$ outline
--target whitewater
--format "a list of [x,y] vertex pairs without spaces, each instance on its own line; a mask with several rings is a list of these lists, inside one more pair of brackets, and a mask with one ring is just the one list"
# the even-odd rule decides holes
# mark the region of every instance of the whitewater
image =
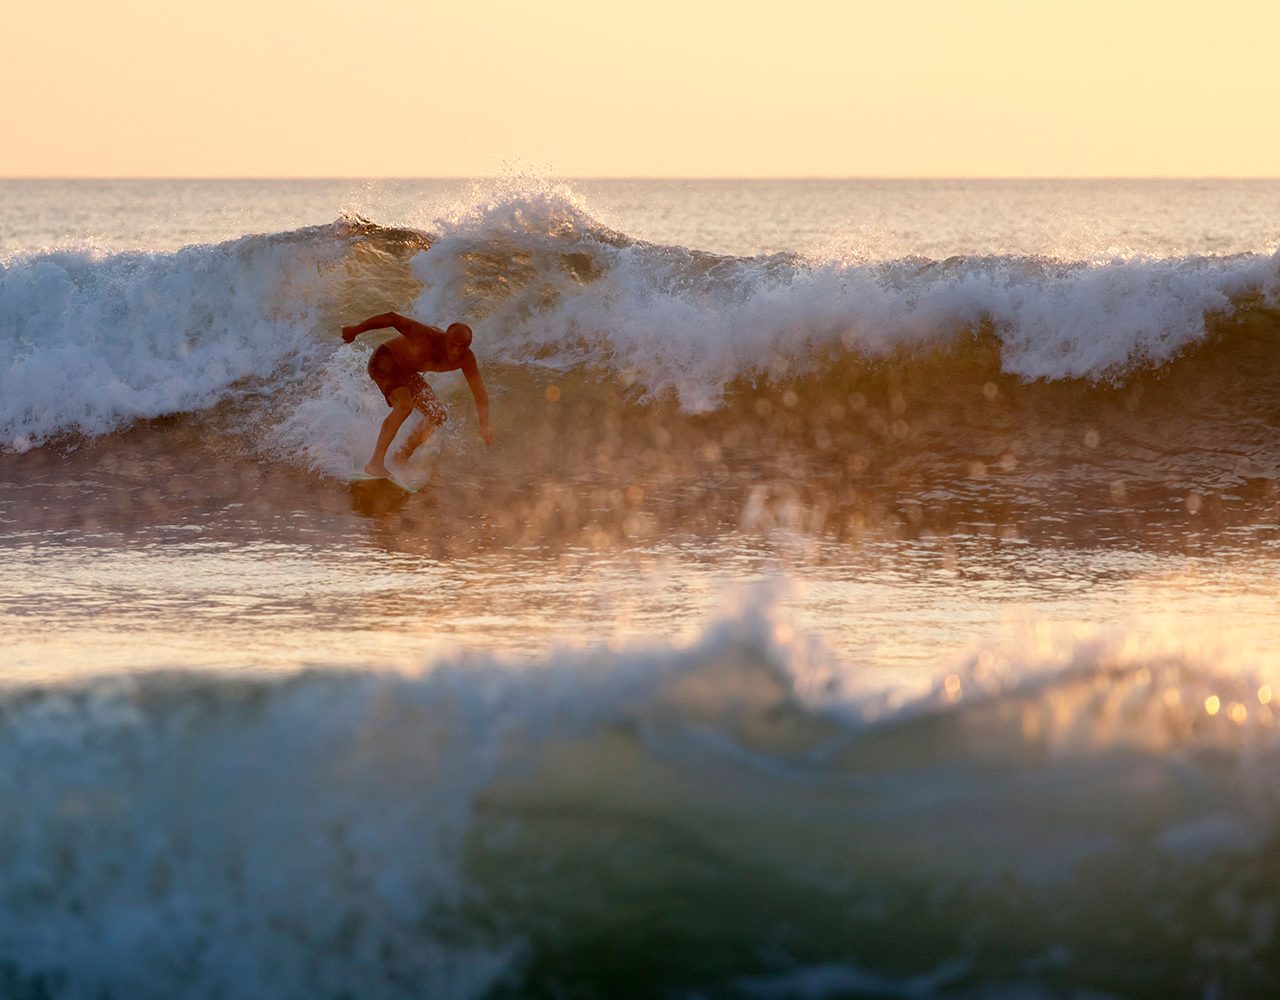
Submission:
[[[520,176],[491,182],[0,182],[0,997],[1249,997],[1266,995],[1280,973],[1277,587],[1280,583],[1280,184],[1272,182],[565,182]],[[418,492],[356,481],[387,407],[365,371],[377,334],[344,346],[340,327],[390,309],[432,324],[471,323],[498,442],[485,448],[465,381],[429,375],[451,419],[400,473]]]

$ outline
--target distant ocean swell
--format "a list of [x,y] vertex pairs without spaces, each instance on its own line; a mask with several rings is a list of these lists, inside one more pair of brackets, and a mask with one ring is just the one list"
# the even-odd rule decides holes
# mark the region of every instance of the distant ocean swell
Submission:
[[269,996],[278,998],[920,996],[1264,996],[1280,974],[1274,883],[1280,874],[1275,665],[1222,664],[1195,636],[1039,639],[970,656],[925,691],[878,692],[760,601],[750,600],[685,646],[559,652],[532,668],[473,655],[445,661],[417,675],[321,670],[278,680],[173,673],[8,689],[0,702],[0,993],[7,997],[150,998]]
[[[786,254],[739,259],[634,240],[599,225],[569,193],[532,192],[473,206],[442,222],[432,235],[347,218],[326,226],[161,254],[69,250],[13,255],[0,265],[0,448],[21,452],[67,435],[102,435],[141,420],[235,404],[257,419],[280,418],[262,399],[323,406],[316,387],[356,397],[362,374],[335,336],[338,324],[391,307],[436,323],[466,317],[476,327],[478,352],[501,380],[526,374],[622,384],[634,405],[672,399],[685,414],[714,413],[748,389],[804,379],[848,384],[887,362],[968,370],[990,358],[994,375],[1025,384],[1121,385],[1221,344],[1238,342],[1251,367],[1280,337],[1280,257],[1272,255],[1064,261],[1008,256],[870,261],[809,260]],[[332,433],[343,416],[326,410],[322,420]]]

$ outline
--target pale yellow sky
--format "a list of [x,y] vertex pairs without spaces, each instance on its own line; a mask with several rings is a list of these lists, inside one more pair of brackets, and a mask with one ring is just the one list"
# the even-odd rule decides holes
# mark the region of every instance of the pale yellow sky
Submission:
[[5,11],[6,50],[0,64],[0,176],[466,176],[499,174],[512,166],[568,176],[1280,176],[1280,4],[1273,0],[1076,0],[1072,2],[901,0],[880,3],[740,0],[483,2],[286,0],[26,0]]

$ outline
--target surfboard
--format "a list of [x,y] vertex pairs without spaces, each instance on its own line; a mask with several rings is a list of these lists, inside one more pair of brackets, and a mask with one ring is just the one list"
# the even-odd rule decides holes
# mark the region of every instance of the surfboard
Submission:
[[376,483],[385,483],[398,488],[407,493],[416,493],[425,483],[416,485],[395,476],[386,477],[370,475],[361,471],[351,473],[348,481],[353,484]]

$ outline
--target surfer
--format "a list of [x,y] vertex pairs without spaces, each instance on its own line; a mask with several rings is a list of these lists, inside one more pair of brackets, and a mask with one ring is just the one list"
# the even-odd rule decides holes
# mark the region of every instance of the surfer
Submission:
[[461,370],[476,402],[480,435],[488,446],[495,440],[489,428],[488,398],[475,356],[471,350],[472,329],[464,323],[453,323],[445,330],[418,322],[393,312],[387,312],[369,318],[359,324],[342,327],[342,338],[347,344],[369,330],[394,328],[399,334],[375,349],[369,361],[368,372],[392,410],[383,422],[372,458],[364,469],[370,476],[391,477],[385,462],[386,453],[400,427],[414,409],[418,409],[424,419],[395,454],[398,461],[406,461],[447,418],[447,412],[421,373]]

